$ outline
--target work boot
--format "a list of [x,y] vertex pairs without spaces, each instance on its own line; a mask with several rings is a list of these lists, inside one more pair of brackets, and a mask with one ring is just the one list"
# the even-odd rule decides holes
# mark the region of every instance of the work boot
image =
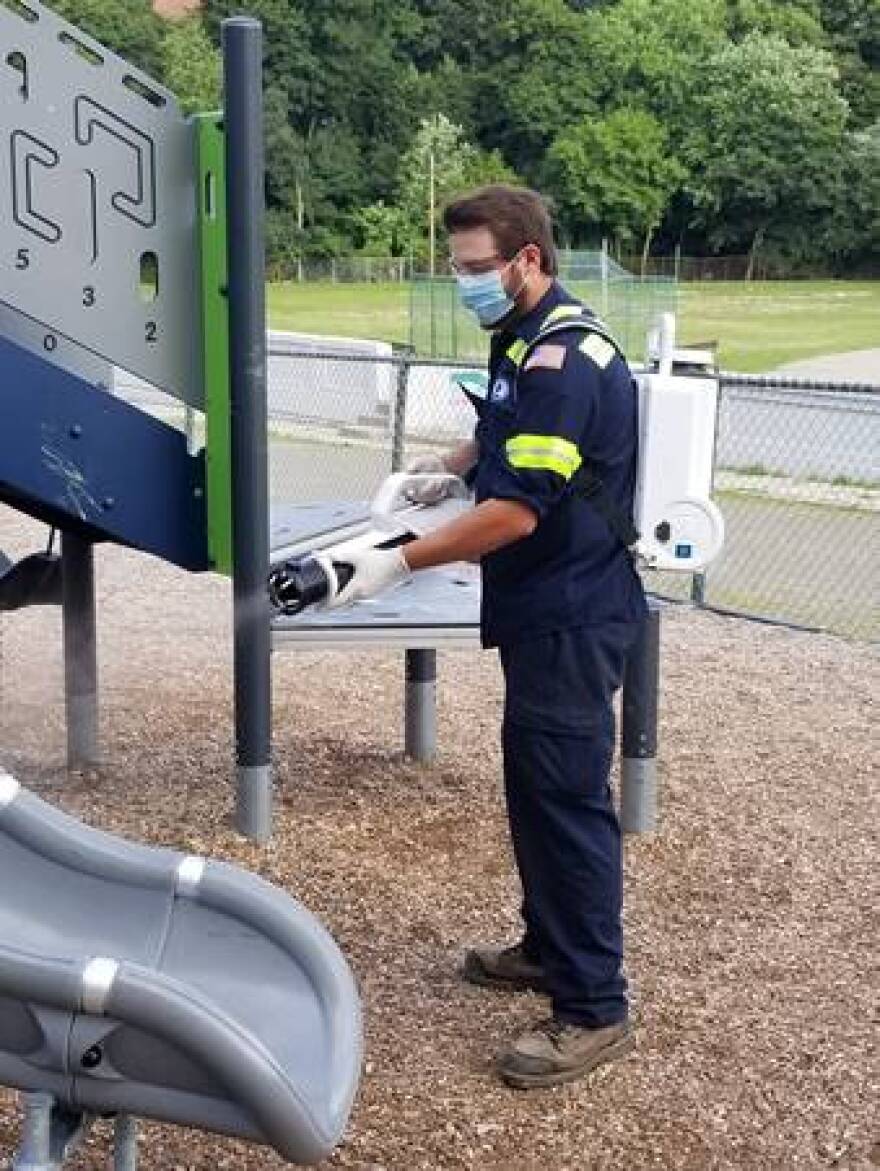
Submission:
[[520,990],[546,991],[546,984],[543,970],[540,964],[525,954],[522,943],[505,948],[474,948],[466,952],[462,968],[462,976],[467,981],[480,986]]
[[636,1038],[628,1021],[596,1028],[570,1024],[550,1018],[521,1035],[498,1059],[498,1072],[509,1085],[522,1089],[546,1087],[576,1080],[599,1066],[624,1054],[633,1047]]

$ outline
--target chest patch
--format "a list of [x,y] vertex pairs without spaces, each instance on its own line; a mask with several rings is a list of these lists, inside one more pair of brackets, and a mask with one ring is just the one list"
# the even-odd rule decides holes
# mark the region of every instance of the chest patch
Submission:
[[509,380],[504,377],[500,376],[495,379],[492,385],[489,396],[490,402],[502,402],[510,399],[511,387]]
[[559,344],[543,343],[535,348],[524,366],[524,372],[537,368],[543,368],[557,370],[561,370],[565,362],[566,352],[565,346]]

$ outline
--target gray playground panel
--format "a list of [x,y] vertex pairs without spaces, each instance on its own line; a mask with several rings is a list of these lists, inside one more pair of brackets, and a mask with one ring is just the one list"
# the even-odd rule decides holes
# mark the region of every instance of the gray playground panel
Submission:
[[242,1137],[270,1145],[289,1162],[316,1163],[338,1142],[347,1121],[360,1075],[362,1048],[360,1005],[352,974],[330,935],[304,907],[278,889],[233,866],[131,843],[85,826],[28,793],[0,769],[0,1084],[49,1095],[77,1112],[137,1115]]
[[[195,132],[178,107],[174,95],[34,0],[15,0],[13,8],[0,7],[0,301],[30,320],[30,347],[40,346],[47,357],[63,365],[71,343],[137,374],[196,408],[203,406],[199,277],[196,224]],[[152,257],[159,270],[156,290],[141,285],[142,267],[149,272]]]
[[46,328],[39,323],[0,302],[0,335],[19,345],[24,349],[77,376],[98,388],[112,390],[114,385],[114,368],[106,360],[62,336],[57,336],[57,344],[53,352],[47,352],[45,346]]
[[[273,645],[302,644],[324,647],[371,643],[421,649],[454,644],[473,645],[479,641],[480,585],[478,567],[456,564],[420,572],[392,591],[339,610],[322,611],[311,607],[296,617],[272,616]],[[369,501],[283,506],[273,509],[270,537],[273,562],[282,554],[295,557],[340,541],[346,532],[369,526]]]

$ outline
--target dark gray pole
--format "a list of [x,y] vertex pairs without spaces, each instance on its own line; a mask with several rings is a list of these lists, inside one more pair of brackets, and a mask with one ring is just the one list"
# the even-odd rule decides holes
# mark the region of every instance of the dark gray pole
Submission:
[[98,699],[96,633],[96,617],[93,546],[91,542],[66,531],[61,538],[62,562],[62,616],[65,674],[65,695],[68,766],[74,768],[95,764],[98,759],[97,707]]
[[621,732],[621,826],[624,832],[653,832],[657,826],[657,773],[656,760],[658,732],[660,609],[652,604],[638,641],[632,648],[627,662],[623,686]]
[[405,687],[405,756],[420,762],[426,762],[432,759],[436,750],[436,651],[432,649],[407,649],[406,654]]
[[225,87],[224,105],[228,220],[228,265],[230,342],[235,709],[237,781],[237,828],[251,839],[266,840],[270,834],[272,821],[270,619],[267,583],[269,563],[268,472],[265,297],[263,112],[262,100],[262,30],[259,22],[243,16],[224,21],[222,28]]

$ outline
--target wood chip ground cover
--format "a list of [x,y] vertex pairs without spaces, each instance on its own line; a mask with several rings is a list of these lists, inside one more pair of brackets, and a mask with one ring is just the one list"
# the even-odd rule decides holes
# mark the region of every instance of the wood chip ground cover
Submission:
[[[660,833],[626,840],[626,944],[639,1042],[634,1054],[577,1085],[527,1094],[506,1090],[492,1074],[492,1057],[510,1036],[547,1010],[541,998],[485,992],[462,984],[455,973],[463,948],[474,941],[514,939],[518,893],[511,866],[500,784],[500,678],[494,655],[452,651],[440,655],[439,758],[427,769],[402,759],[402,654],[278,653],[273,663],[276,797],[276,835],[264,849],[244,841],[232,830],[231,626],[228,585],[215,577],[192,577],[126,550],[98,550],[102,766],[72,775],[64,767],[63,684],[59,612],[41,609],[0,618],[0,762],[46,799],[110,832],[238,862],[292,892],[324,920],[348,956],[363,991],[367,1032],[365,1075],[349,1131],[326,1167],[374,1171],[658,1169],[867,1168],[878,1165],[876,1026],[878,898],[874,861],[878,815],[874,705],[879,673],[875,647],[674,608],[664,612]],[[140,1160],[144,1171],[271,1171],[284,1165],[265,1149],[151,1123],[140,1128]],[[12,556],[36,548],[43,531],[4,510],[0,512],[0,547]],[[0,1090],[0,1166],[11,1159],[19,1116],[14,1095]],[[99,1171],[109,1166],[109,1127],[101,1123],[71,1171]]]

